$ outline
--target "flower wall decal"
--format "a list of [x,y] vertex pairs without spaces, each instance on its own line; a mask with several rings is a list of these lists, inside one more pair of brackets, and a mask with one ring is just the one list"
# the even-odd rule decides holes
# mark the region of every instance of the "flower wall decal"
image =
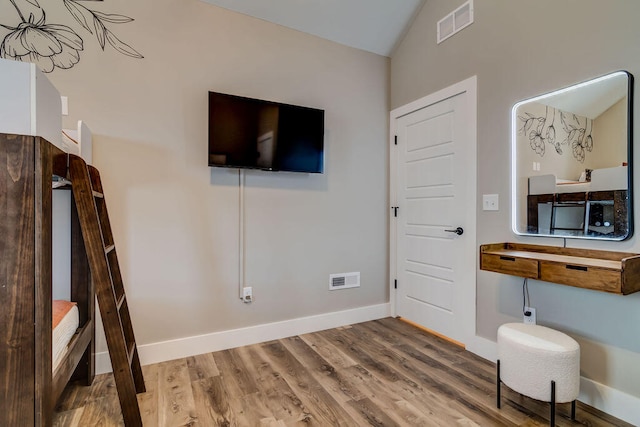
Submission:
[[[592,132],[593,120],[586,117],[581,118],[572,113],[568,113],[552,107],[545,106],[545,116],[537,116],[529,112],[525,112],[517,117],[523,123],[519,129],[519,133],[528,137],[531,149],[542,158],[545,154],[547,144],[552,146],[558,155],[563,155],[563,146],[571,147],[572,156],[580,163],[584,163],[586,152],[593,151],[593,141]],[[558,115],[562,127],[557,131],[554,125]]]
[[[70,26],[59,24],[50,24],[46,22],[46,13],[37,0],[24,0],[20,7],[15,0],[8,0],[16,11],[19,20],[15,26],[7,25],[0,23],[0,27],[10,31],[4,37],[0,45],[0,57],[19,61],[36,63],[46,73],[51,73],[55,68],[69,69],[80,61],[80,52],[84,50],[84,42],[81,36]],[[131,23],[134,19],[124,15],[104,13],[87,7],[81,3],[84,1],[101,2],[104,0],[62,0],[65,7],[76,22],[85,30],[96,37],[101,49],[105,50],[107,44],[120,53],[136,59],[143,59],[142,55],[132,47],[118,38],[106,25],[111,24]],[[31,10],[28,14],[24,13],[27,9]],[[39,12],[40,18],[35,18]]]

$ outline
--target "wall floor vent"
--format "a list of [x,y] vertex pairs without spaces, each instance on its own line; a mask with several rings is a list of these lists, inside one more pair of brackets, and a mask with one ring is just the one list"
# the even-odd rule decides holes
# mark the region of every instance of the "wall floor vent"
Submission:
[[360,286],[360,272],[352,272],[350,273],[344,273],[332,274],[330,275],[329,290],[334,290],[352,288]]
[[469,0],[452,12],[437,22],[437,42],[438,44],[473,23],[474,19],[473,1]]

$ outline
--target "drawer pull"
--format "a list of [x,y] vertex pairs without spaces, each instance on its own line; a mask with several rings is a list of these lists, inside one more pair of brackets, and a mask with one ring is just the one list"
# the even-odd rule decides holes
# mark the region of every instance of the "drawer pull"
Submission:
[[500,255],[500,259],[506,261],[515,261],[515,257],[501,256]]
[[588,267],[584,266],[580,266],[572,265],[567,264],[566,267],[567,269],[583,271],[588,271]]

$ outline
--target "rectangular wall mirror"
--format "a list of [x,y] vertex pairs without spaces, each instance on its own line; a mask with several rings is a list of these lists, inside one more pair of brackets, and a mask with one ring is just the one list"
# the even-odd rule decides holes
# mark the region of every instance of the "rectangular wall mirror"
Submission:
[[633,231],[632,216],[632,102],[633,76],[624,70],[516,103],[512,109],[512,228],[516,234],[555,237],[619,240],[629,239]]

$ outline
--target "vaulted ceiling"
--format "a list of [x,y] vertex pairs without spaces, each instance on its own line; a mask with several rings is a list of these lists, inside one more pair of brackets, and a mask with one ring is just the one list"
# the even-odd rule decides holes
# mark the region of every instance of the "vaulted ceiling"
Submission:
[[426,0],[202,0],[214,5],[324,38],[338,43],[386,56],[390,56],[395,46],[399,42],[418,11]]

